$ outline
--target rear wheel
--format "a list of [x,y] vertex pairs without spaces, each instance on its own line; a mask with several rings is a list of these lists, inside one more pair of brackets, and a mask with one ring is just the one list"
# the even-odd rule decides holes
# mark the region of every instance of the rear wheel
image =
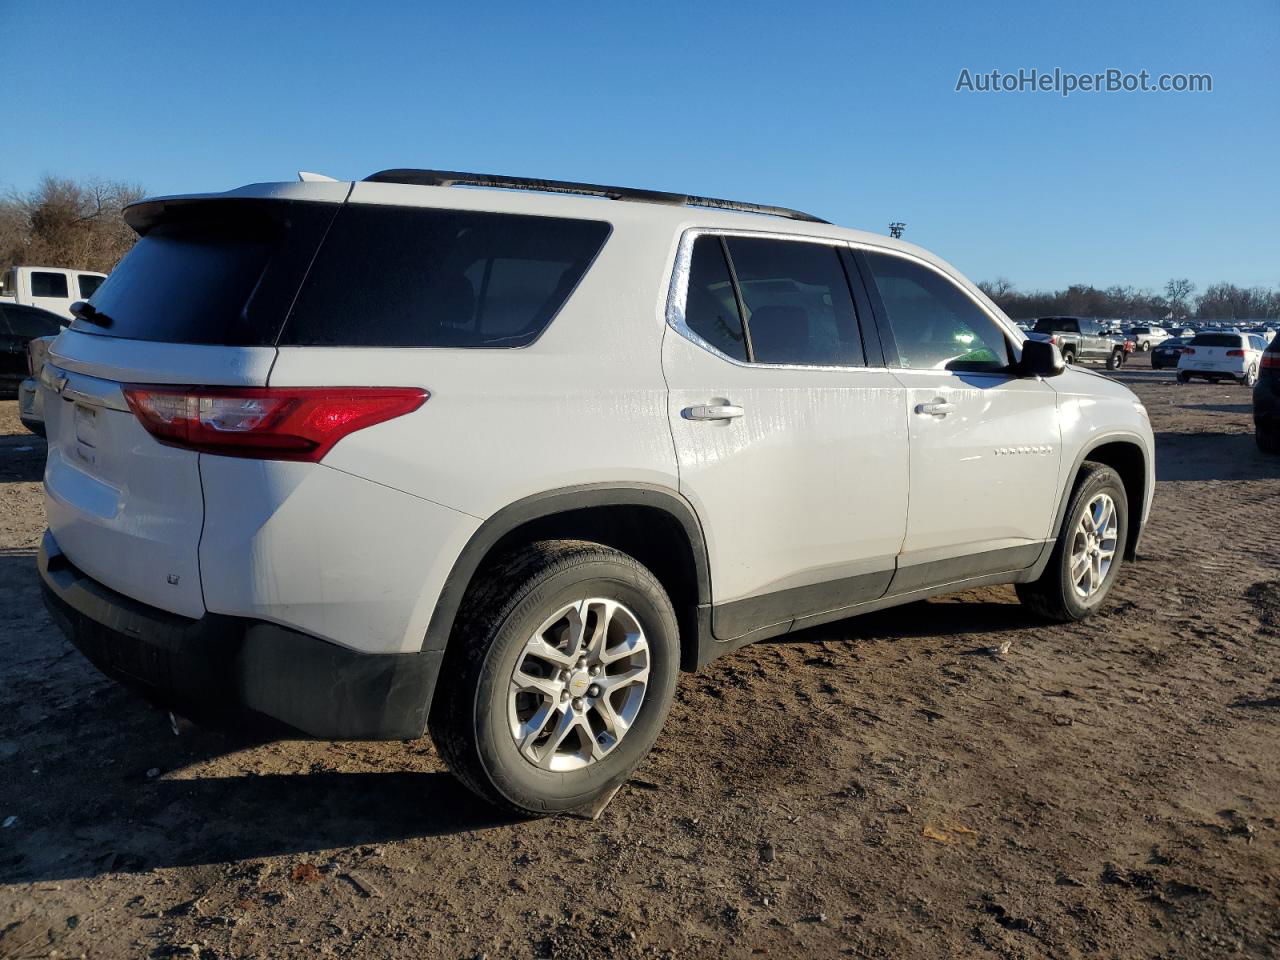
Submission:
[[1149,341],[1145,341],[1141,344],[1140,348],[1142,352],[1149,352],[1151,349],[1151,344]]
[[1241,384],[1247,387],[1252,387],[1256,384],[1258,377],[1258,370],[1256,365],[1252,365],[1248,369],[1245,374],[1240,380]]
[[1101,464],[1086,461],[1070,499],[1057,540],[1047,566],[1038,580],[1015,586],[1019,600],[1043,616],[1061,622],[1081,620],[1095,612],[1111,589],[1121,567],[1128,533],[1128,503],[1123,484],[1113,469]]
[[1067,364],[1074,364],[1076,354],[1075,354],[1074,350],[1067,349],[1062,351],[1063,360]]
[[1176,378],[1177,382],[1185,384],[1190,382],[1191,376],[1189,372],[1185,371],[1179,371]]
[[460,610],[431,715],[430,730],[439,752],[459,779],[487,801],[529,816],[588,808],[625,781],[653,745],[669,710],[675,687],[679,654],[677,621],[670,600],[652,573],[630,556],[602,545],[580,541],[545,541],[526,546],[478,576]]

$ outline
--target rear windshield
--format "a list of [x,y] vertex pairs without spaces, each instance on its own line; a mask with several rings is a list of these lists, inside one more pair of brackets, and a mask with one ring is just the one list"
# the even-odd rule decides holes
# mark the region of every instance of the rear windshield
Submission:
[[165,210],[93,296],[91,304],[111,321],[108,327],[76,320],[75,330],[141,340],[222,345],[288,345],[508,347],[527,345],[544,330],[575,288],[603,244],[610,228],[603,222],[490,213],[364,205],[231,200],[190,202]]
[[247,346],[275,344],[285,315],[325,230],[339,207],[335,205],[241,200],[179,202],[155,212],[156,223],[146,229],[132,250],[92,295],[90,302],[110,323],[105,326],[77,319],[72,328],[89,333],[149,341]]
[[1040,318],[1035,322],[1034,331],[1040,333],[1069,332],[1079,332],[1078,320],[1071,318]]
[[1199,334],[1190,340],[1189,345],[1194,346],[1240,348],[1244,339],[1238,334]]

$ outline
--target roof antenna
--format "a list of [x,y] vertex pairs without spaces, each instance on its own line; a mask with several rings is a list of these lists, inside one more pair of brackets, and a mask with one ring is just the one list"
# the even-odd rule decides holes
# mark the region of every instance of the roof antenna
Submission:
[[337,182],[335,178],[319,173],[304,171],[298,171],[298,178],[300,182]]

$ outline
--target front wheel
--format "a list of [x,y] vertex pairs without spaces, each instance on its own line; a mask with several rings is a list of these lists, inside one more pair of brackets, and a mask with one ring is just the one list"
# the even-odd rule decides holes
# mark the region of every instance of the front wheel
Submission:
[[1149,352],[1151,349],[1151,345],[1149,341],[1141,343],[1140,348],[1142,352]]
[[670,600],[653,574],[632,557],[602,545],[580,541],[542,541],[520,549],[476,577],[458,616],[430,718],[430,732],[443,759],[464,784],[489,802],[525,815],[540,815],[589,808],[624,782],[648,753],[664,722],[674,694],[679,656],[678,625]]
[[1123,362],[1123,352],[1120,350],[1114,350],[1108,357],[1106,364],[1107,370],[1114,370],[1119,368]]
[[1176,378],[1178,383],[1186,384],[1190,382],[1191,376],[1189,372],[1183,371],[1178,371]]
[[1121,568],[1128,534],[1128,504],[1124,486],[1115,471],[1102,464],[1086,462],[1072,494],[1048,564],[1037,581],[1016,585],[1016,592],[1022,602],[1046,618],[1062,622],[1081,620],[1095,612],[1109,592]]

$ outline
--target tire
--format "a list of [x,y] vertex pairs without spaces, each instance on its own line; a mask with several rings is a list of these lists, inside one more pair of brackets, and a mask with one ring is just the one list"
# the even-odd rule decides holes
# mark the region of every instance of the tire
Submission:
[[1064,350],[1062,353],[1064,363],[1069,364],[1075,364],[1075,352],[1072,350]]
[[1275,455],[1280,453],[1280,427],[1256,425],[1255,436],[1258,449],[1263,453]]
[[[1079,621],[1093,614],[1106,598],[1121,569],[1128,536],[1128,503],[1123,484],[1115,471],[1105,465],[1086,461],[1077,479],[1055,544],[1046,568],[1036,581],[1016,585],[1016,592],[1021,602],[1045,618],[1059,622]],[[1104,538],[1100,545],[1104,548],[1113,543],[1110,561],[1105,570],[1100,570],[1096,588],[1083,597],[1073,581],[1073,555],[1081,544],[1079,530],[1086,510],[1102,496],[1110,498],[1115,518],[1114,541]]]
[[1145,353],[1151,351],[1151,344],[1148,340],[1140,345],[1140,350]]
[[1185,371],[1179,371],[1176,378],[1178,383],[1186,384],[1190,382],[1191,376],[1189,372]]
[[1108,357],[1106,363],[1106,369],[1111,370],[1117,369],[1123,364],[1123,350],[1114,350]]
[[[540,816],[590,807],[625,781],[650,750],[663,725],[674,695],[679,659],[679,629],[669,597],[652,573],[630,556],[593,542],[558,540],[530,544],[480,572],[464,597],[446,656],[429,721],[430,734],[448,767],[467,787],[491,804],[524,815]],[[573,661],[564,670],[573,673],[558,697],[549,693],[511,693],[517,665],[555,686],[558,668],[525,647],[537,635],[568,645],[572,620],[548,620],[590,597],[621,604],[610,623],[624,622],[613,638],[624,636],[634,645],[636,625],[647,644],[648,677],[628,726],[606,749],[607,730],[596,707],[584,705],[622,695],[633,686],[591,699],[596,682]],[[562,742],[593,758],[558,752],[550,739],[543,742],[543,763],[586,765],[543,769],[517,745],[513,712],[518,704],[532,716],[519,722],[535,728],[540,711],[547,710],[546,731],[565,721],[575,722]],[[603,666],[604,676],[618,666],[629,672],[638,665],[634,656]],[[580,680],[591,688],[567,693]],[[599,622],[599,615],[588,612],[587,623]],[[616,709],[627,712],[629,700]]]
[[1256,384],[1258,377],[1258,370],[1255,364],[1247,370],[1245,375],[1239,381],[1242,385],[1251,388]]

